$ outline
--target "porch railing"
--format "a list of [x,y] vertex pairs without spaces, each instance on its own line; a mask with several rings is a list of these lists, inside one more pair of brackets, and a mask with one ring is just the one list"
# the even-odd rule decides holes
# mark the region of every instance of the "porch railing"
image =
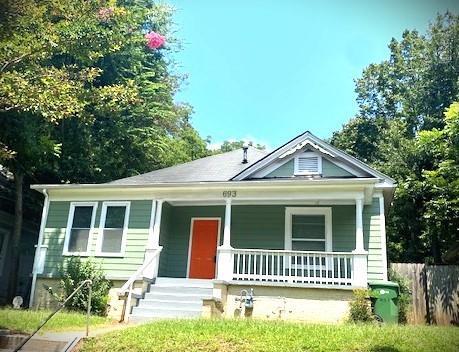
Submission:
[[233,249],[233,280],[268,282],[282,282],[307,284],[347,286],[352,285],[354,276],[354,262],[352,253],[338,252],[316,252],[277,250],[237,249]]
[[159,257],[162,250],[162,246],[158,248],[150,249],[146,249],[145,254],[145,258],[144,262],[136,271],[123,285],[119,290],[118,293],[119,296],[125,297],[122,314],[121,321],[123,321],[129,317],[131,308],[131,302],[133,293],[134,285],[137,280],[146,278],[149,280],[153,280],[157,278],[159,267]]

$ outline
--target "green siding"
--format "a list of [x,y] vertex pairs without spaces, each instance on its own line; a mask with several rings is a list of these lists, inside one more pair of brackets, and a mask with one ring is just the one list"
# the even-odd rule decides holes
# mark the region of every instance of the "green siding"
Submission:
[[381,230],[380,223],[379,202],[379,198],[373,198],[372,204],[364,206],[363,216],[364,238],[365,249],[368,249],[368,280],[384,280],[383,256],[381,242]]
[[[326,178],[331,177],[353,177],[354,175],[338,166],[332,162],[322,157],[322,177]],[[294,177],[294,161],[295,160],[291,159],[264,177],[266,178],[287,177]]]
[[[223,232],[224,216],[224,206],[190,206],[174,207],[164,202],[161,225],[160,243],[163,247],[159,272],[160,276],[186,277],[191,218],[196,217],[221,217],[221,233]],[[232,205],[231,245],[238,248],[284,249],[285,218],[285,205]],[[151,211],[151,201],[131,201],[126,253],[124,258],[95,257],[96,261],[100,262],[108,277],[126,277],[132,274],[143,262],[145,246],[147,242]],[[45,264],[45,276],[56,276],[65,264],[65,259],[62,255],[65,231],[70,206],[70,202],[51,201],[49,210],[44,239],[49,248]],[[369,250],[368,264],[370,280],[383,279],[383,274],[379,214],[379,201],[376,197],[371,204],[364,206],[363,222],[364,226],[365,248]],[[351,252],[355,247],[355,205],[333,205],[332,210],[332,251]],[[95,252],[102,202],[98,202],[98,217],[91,239],[91,255]]]
[[[224,220],[224,206],[202,206],[198,207],[194,206],[176,207],[172,207],[166,206],[166,210],[161,225],[160,243],[163,247],[160,262],[159,275],[169,277],[186,277],[186,276],[191,220],[194,217],[217,217],[221,218],[221,225],[223,228]],[[222,234],[223,229],[219,230]],[[163,227],[165,224],[165,230]]]
[[[285,205],[246,205],[242,206],[232,205],[231,244],[234,248],[284,249],[285,231]],[[186,277],[191,217],[220,217],[222,222],[222,228],[224,223],[224,206],[203,206],[199,207],[191,206],[189,207],[169,207],[164,214],[160,238],[161,245],[164,247],[161,255],[160,276],[179,277]],[[364,207],[363,221],[364,225],[365,248],[369,250],[369,279],[382,279],[382,259],[379,220],[379,202],[376,197],[372,204]],[[333,205],[332,210],[332,247],[334,251],[350,252],[355,249],[355,205]]]
[[338,166],[334,163],[324,158],[322,158],[322,176],[325,177],[350,177],[355,176],[349,172]]
[[289,161],[288,161],[270,173],[266,176],[267,178],[282,177],[290,177],[294,176],[294,161],[293,159]]
[[[127,235],[127,242],[125,254],[124,258],[96,257],[93,259],[101,265],[102,269],[106,272],[107,277],[127,277],[133,274],[143,262],[145,247],[148,237],[151,212],[151,201],[147,200],[140,200],[138,201],[131,201],[130,212]],[[65,201],[51,201],[50,203],[44,238],[44,243],[48,248],[43,276],[59,276],[60,271],[62,270],[68,257],[62,256],[63,250],[64,240],[70,206],[70,202]],[[97,237],[99,233],[100,214],[103,202],[98,202],[95,225],[90,241],[90,255],[93,256],[95,252]]]

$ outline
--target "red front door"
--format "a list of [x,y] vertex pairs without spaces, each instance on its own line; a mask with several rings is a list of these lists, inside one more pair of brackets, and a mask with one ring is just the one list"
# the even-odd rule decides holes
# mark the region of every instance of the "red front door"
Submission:
[[215,277],[216,257],[219,221],[211,219],[194,219],[192,225],[192,238],[190,258],[189,278],[208,279],[212,279]]

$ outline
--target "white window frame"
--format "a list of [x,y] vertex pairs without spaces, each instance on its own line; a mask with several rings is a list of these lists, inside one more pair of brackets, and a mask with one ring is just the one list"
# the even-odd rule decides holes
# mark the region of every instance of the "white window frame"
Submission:
[[[304,152],[302,153],[297,155],[294,159],[294,175],[318,175],[322,174],[322,156],[317,154],[318,153],[310,152]],[[318,166],[317,168],[317,172],[301,171],[299,169],[299,158],[302,157],[306,157],[308,158],[313,157],[317,157]]]
[[[99,231],[97,240],[96,245],[96,256],[107,257],[124,257],[125,255],[127,239],[127,234],[129,221],[130,207],[130,201],[107,201],[102,203],[102,208],[99,227]],[[124,220],[122,236],[121,245],[121,250],[119,253],[109,252],[102,252],[103,231],[105,227],[107,208],[107,207],[111,206],[125,206],[125,216]]]
[[[95,217],[96,217],[98,202],[71,202],[70,206],[65,235],[63,253],[64,256],[90,256],[90,247],[92,243],[93,232],[94,228]],[[75,207],[79,206],[90,206],[93,208],[92,212],[91,221],[88,238],[88,242],[86,251],[82,252],[69,252],[68,247],[70,239],[71,231],[74,217]]]
[[[285,241],[284,246],[286,250],[292,250],[292,219],[293,215],[325,215],[325,252],[332,252],[332,207],[285,207]],[[298,241],[321,241],[316,239],[301,239]],[[295,239],[296,242],[299,239]]]

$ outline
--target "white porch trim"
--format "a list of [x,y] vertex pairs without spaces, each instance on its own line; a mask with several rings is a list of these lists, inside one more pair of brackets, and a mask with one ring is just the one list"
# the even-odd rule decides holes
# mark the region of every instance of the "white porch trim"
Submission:
[[233,271],[233,254],[231,244],[231,198],[227,198],[225,205],[225,219],[223,237],[223,245],[218,247],[217,254],[217,279],[227,281],[232,279]]
[[32,274],[32,279],[30,295],[29,300],[29,308],[33,307],[37,275],[38,275],[43,273],[45,260],[46,258],[47,246],[43,246],[44,233],[46,228],[46,224],[48,215],[50,201],[49,196],[46,189],[42,190],[42,192],[45,197],[40,226],[38,239],[35,251]]
[[[164,201],[165,200],[159,199],[161,200],[157,200],[155,208],[155,214],[153,222],[153,225],[151,233],[151,238],[149,235],[147,247],[149,249],[154,249],[159,248],[160,239],[159,238],[160,234],[160,230],[162,215],[162,208]],[[153,208],[152,211],[153,213]]]
[[353,285],[357,287],[361,287],[366,288],[368,281],[368,269],[367,258],[368,252],[365,250],[364,245],[363,220],[363,199],[357,197],[355,201],[356,207],[356,246],[354,251],[352,252],[354,256],[354,281]]

